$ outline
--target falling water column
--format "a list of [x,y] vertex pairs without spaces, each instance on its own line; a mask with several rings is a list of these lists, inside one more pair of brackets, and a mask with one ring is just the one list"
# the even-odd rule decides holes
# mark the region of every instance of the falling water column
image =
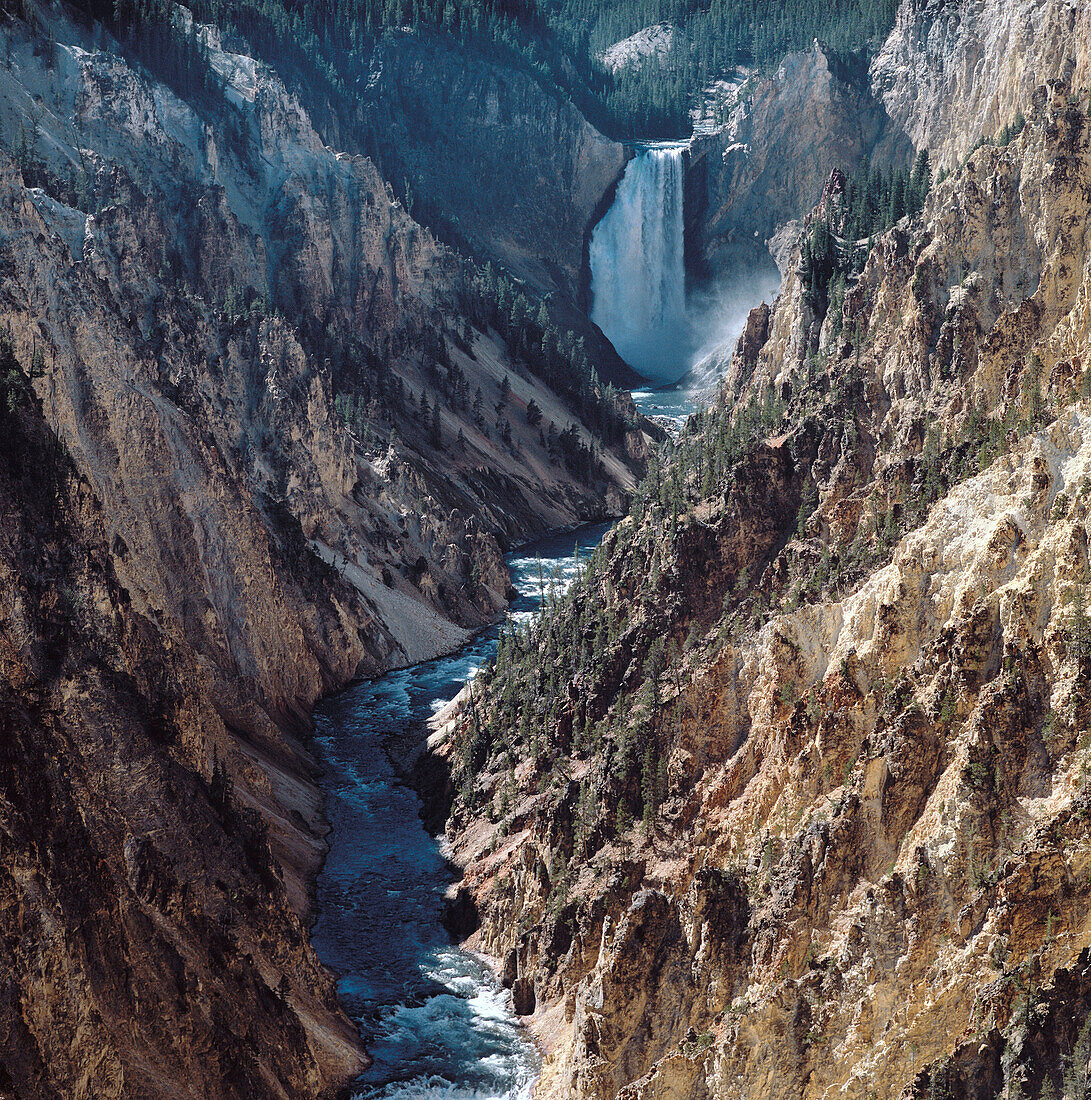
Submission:
[[645,147],[628,163],[611,208],[593,231],[590,246],[592,317],[624,360],[642,374],[657,381],[673,381],[688,368],[692,337],[686,315],[683,224],[684,144]]

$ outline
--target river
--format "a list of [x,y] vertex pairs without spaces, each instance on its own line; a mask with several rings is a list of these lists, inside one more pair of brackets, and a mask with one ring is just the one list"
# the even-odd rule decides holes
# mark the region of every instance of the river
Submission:
[[[420,798],[400,780],[384,748],[391,740],[420,729],[494,655],[498,630],[491,628],[457,653],[352,686],[324,703],[316,713],[317,740],[325,771],[331,848],[317,886],[319,913],[313,939],[320,958],[338,973],[341,1001],[356,1021],[374,1063],[352,1091],[359,1100],[527,1100],[539,1073],[538,1053],[513,1014],[510,998],[480,959],[452,944],[441,922],[444,891],[459,877],[420,822]],[[576,546],[582,556],[598,544],[610,524],[599,524],[547,538],[522,549],[508,560],[517,596],[511,611],[518,620],[532,615],[539,605],[542,586],[570,584],[577,570]]]
[[679,433],[687,418],[695,411],[697,406],[694,391],[669,386],[661,388],[648,388],[630,391],[635,406],[640,413],[655,420],[674,434]]

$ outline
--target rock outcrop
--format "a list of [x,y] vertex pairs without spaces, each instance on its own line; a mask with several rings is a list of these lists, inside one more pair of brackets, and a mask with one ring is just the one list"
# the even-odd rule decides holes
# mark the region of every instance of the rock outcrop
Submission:
[[[873,97],[864,65],[840,60],[816,42],[809,50],[787,55],[772,75],[751,78],[739,87],[735,104],[722,128],[693,137],[687,168],[686,199],[687,264],[697,279],[712,279],[769,262],[769,242],[780,227],[810,210],[832,169],[854,165],[872,152],[890,127],[882,104]],[[912,153],[908,141],[888,140],[887,160],[905,159]]]
[[675,28],[671,23],[658,23],[644,28],[609,46],[600,53],[599,58],[606,69],[613,73],[628,69],[639,68],[646,64],[651,64],[661,68],[665,67],[674,42]]
[[[798,253],[774,309],[752,311],[729,378],[712,409],[698,416],[594,560],[577,594],[501,653],[499,671],[476,688],[472,712],[451,722],[443,749],[463,791],[448,827],[480,925],[468,942],[499,958],[547,1047],[542,1095],[591,1098],[1037,1095],[1087,1077],[1089,1003],[1084,988],[1091,931],[1084,899],[1091,858],[1086,774],[1091,635],[1086,604],[1091,460],[1088,196],[1091,192],[1091,128],[1084,90],[1055,83],[1016,101],[1028,121],[1006,146],[988,144],[933,189],[920,219],[903,221],[879,238],[840,302],[823,307]],[[482,763],[467,791],[463,760]]]
[[1057,80],[1075,92],[1091,87],[1091,25],[1086,8],[1062,0],[994,1],[978,4],[948,3],[944,0],[916,0],[900,4],[892,31],[865,71],[857,60],[837,58],[816,42],[810,50],[787,56],[774,74],[739,84],[725,124],[694,137],[687,189],[687,260],[697,278],[716,277],[765,260],[766,246],[783,272],[798,230],[794,224],[811,208],[831,170],[853,168],[867,154],[877,166],[905,165],[916,150],[927,149],[936,168],[957,168],[981,141],[992,141],[1026,115],[1038,90]]
[[1053,80],[1063,80],[1071,89],[1091,88],[1091,16],[1083,5],[1054,0],[1009,3],[1004,0],[988,0],[979,4],[949,4],[933,0],[918,0],[900,5],[894,29],[870,67],[871,86],[895,126],[907,135],[916,148],[927,148],[938,165],[952,168],[961,162],[980,139],[991,139],[1025,112],[1037,89]]
[[621,175],[627,157],[622,146],[600,135],[558,91],[546,89],[532,73],[456,46],[435,34],[397,31],[383,35],[373,53],[363,110],[379,162],[390,180],[406,181],[420,200],[456,222],[459,231],[503,261],[514,272],[545,290],[564,288],[574,294],[584,262],[585,240],[602,202]]

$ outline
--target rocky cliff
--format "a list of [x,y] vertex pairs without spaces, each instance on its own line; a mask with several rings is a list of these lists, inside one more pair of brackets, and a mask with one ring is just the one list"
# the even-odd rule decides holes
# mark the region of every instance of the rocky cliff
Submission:
[[584,238],[597,207],[620,175],[626,159],[622,146],[601,136],[561,94],[547,90],[534,75],[487,53],[464,49],[428,32],[390,32],[380,39],[372,58],[364,110],[380,160],[392,181],[407,181],[422,202],[434,204],[457,217],[460,229],[471,239],[490,249],[516,272],[549,288],[559,281],[576,285],[583,260]]
[[207,27],[199,32],[208,94],[186,99],[87,21],[25,5],[4,17],[0,115],[7,153],[0,168],[0,382],[3,392],[2,706],[0,923],[7,948],[0,969],[0,1090],[22,1097],[284,1097],[329,1095],[363,1066],[364,1056],[306,939],[310,881],[323,853],[321,796],[303,739],[314,700],[350,679],[453,647],[504,606],[508,581],[500,547],[521,536],[618,510],[646,453],[630,405],[562,371],[554,390],[530,358],[535,345],[509,346],[491,325],[496,310],[465,263],[412,221],[369,160],[327,148],[277,74]]
[[[335,624],[350,611],[332,574],[284,584],[305,544],[298,530],[273,533],[257,523],[252,503],[230,498],[231,482],[212,481],[225,500],[201,499],[202,454],[189,452],[190,501],[205,510],[204,523],[184,534],[185,509],[164,510],[159,521],[178,532],[170,579],[188,615],[180,621],[162,591],[139,587],[140,544],[122,529],[52,428],[7,350],[4,357],[2,702],[0,920],[5,949],[0,981],[4,1043],[0,1063],[0,1089],[17,1097],[237,1096],[325,1095],[366,1064],[355,1035],[306,941],[307,879],[322,851],[322,817],[314,763],[296,739],[302,708],[364,656],[360,638]],[[195,534],[211,545],[241,536],[216,590],[193,574]],[[235,623],[224,621],[221,601],[237,586],[246,596]],[[214,523],[232,503],[239,508],[235,530]],[[251,621],[249,645],[225,632]],[[7,178],[4,209],[11,209],[12,180]]]
[[402,194],[412,194],[426,216],[493,257],[551,299],[555,317],[584,335],[595,351],[603,378],[635,385],[635,377],[578,308],[587,292],[587,246],[592,228],[608,207],[628,156],[621,145],[601,135],[560,92],[496,48],[461,46],[430,32],[388,31],[376,43],[360,111],[368,142],[384,172]]
[[[855,164],[872,152],[889,125],[882,104],[873,97],[863,62],[839,60],[816,42],[810,50],[786,56],[774,73],[750,76],[734,89],[734,102],[722,127],[693,137],[687,166],[686,201],[687,266],[698,279],[712,279],[769,262],[770,252],[783,265],[794,242],[769,243],[782,227],[801,218],[813,204],[831,170]],[[889,159],[906,158],[911,152],[908,142],[890,140]]]
[[927,149],[937,168],[958,167],[980,142],[995,140],[1007,127],[1017,127],[1037,89],[1058,79],[1074,90],[1090,86],[1088,51],[1091,32],[1084,7],[1061,0],[1017,3],[999,0],[976,4],[923,0],[900,5],[893,29],[866,69],[860,59],[836,57],[816,42],[811,50],[786,57],[775,73],[749,76],[723,87],[730,93],[719,110],[727,116],[719,126],[698,134],[693,141],[687,192],[687,256],[695,277],[710,278],[764,261],[766,246],[783,271],[790,259],[799,221],[811,206],[832,169],[853,167],[867,154],[876,165],[904,165],[915,150]]
[[870,67],[871,86],[893,122],[920,148],[928,148],[938,163],[951,168],[961,162],[980,139],[991,139],[1025,110],[1037,87],[1058,79],[1077,90],[1091,87],[1091,24],[1086,6],[1058,0],[1012,3],[993,0],[978,4],[949,4],[927,0],[901,5],[894,29]]
[[502,648],[497,664],[451,718],[442,750],[453,776],[450,836],[467,871],[457,909],[471,943],[492,954],[548,1052],[541,1091],[556,1097],[1082,1096],[1089,1046],[1087,878],[1091,853],[1087,808],[1088,542],[1091,429],[1087,400],[1091,128],[1084,89],[1057,82],[1012,99],[1027,123],[1007,144],[986,144],[933,190],[919,219],[902,221],[877,241],[840,302],[824,300],[798,250],[776,306],[753,311],[727,381],[711,409],[695,418],[567,600]]

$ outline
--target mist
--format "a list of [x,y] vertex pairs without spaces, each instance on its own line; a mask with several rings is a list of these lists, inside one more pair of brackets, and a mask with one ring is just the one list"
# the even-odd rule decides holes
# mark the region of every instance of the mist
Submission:
[[680,381],[687,388],[703,388],[712,384],[729,362],[735,344],[743,330],[749,311],[762,302],[771,303],[781,288],[781,274],[770,259],[768,265],[726,276],[710,286],[691,293],[687,300],[687,319],[691,336],[691,357],[684,373],[672,381]]

